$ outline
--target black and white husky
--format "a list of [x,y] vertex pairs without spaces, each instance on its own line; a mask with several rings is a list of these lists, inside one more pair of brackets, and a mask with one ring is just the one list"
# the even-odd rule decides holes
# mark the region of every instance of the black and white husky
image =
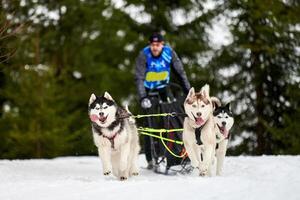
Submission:
[[217,163],[216,174],[221,176],[223,167],[224,160],[226,153],[229,136],[229,132],[232,127],[234,123],[234,120],[233,115],[230,109],[230,105],[229,103],[224,106],[216,106],[216,108],[214,112],[213,112],[216,128],[216,138],[217,146],[216,153]]
[[[194,88],[191,88],[185,100],[184,105],[185,112],[187,116],[184,121],[183,132],[183,140],[185,148],[191,161],[192,166],[199,169],[199,175],[203,176],[207,175],[211,175],[212,169],[212,161],[215,157],[216,140],[215,123],[213,112],[216,104],[221,105],[220,101],[215,97],[210,97],[209,92],[209,85],[206,85],[201,88],[200,92],[196,93],[195,92]],[[199,130],[201,127],[201,134],[200,139],[203,146],[201,146],[197,141],[196,135],[195,133],[197,128]]]
[[121,180],[125,180],[132,175],[138,175],[138,171],[137,162],[139,150],[140,150],[138,134],[134,119],[130,115],[128,108],[125,109],[118,106],[110,95],[106,91],[104,96],[97,96],[93,94],[90,96],[88,110],[90,119],[92,122],[92,129],[94,142],[98,149],[99,156],[102,161],[104,175],[109,175],[112,170],[113,175],[117,177]]

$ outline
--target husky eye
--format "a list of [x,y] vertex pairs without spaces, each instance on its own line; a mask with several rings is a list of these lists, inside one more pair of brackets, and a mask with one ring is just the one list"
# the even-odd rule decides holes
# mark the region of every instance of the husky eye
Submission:
[[101,108],[97,107],[94,109],[98,110]]
[[228,118],[228,116],[224,117],[227,118]]
[[221,116],[218,116],[218,118],[221,118]]
[[104,108],[103,106],[103,109],[107,109],[108,107],[109,106],[105,106]]
[[206,106],[204,105],[201,106],[202,108]]
[[196,108],[196,105],[194,104],[191,106],[194,108]]

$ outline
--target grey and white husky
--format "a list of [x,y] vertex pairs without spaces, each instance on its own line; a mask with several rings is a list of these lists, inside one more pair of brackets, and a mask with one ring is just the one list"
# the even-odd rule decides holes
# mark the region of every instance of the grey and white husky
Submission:
[[[197,94],[194,89],[195,88],[191,88],[185,100],[184,105],[185,112],[187,116],[184,121],[183,130],[183,140],[185,148],[191,161],[192,166],[199,169],[199,175],[203,176],[207,175],[211,175],[212,169],[212,161],[215,157],[216,139],[215,121],[214,118],[213,113],[216,104],[221,105],[220,101],[215,97],[210,97],[209,92],[209,85],[205,84]],[[201,147],[198,143],[195,135],[196,129],[201,128],[201,134],[200,138],[203,145]]]
[[217,146],[216,153],[217,163],[216,174],[218,175],[222,175],[222,172],[224,160],[226,154],[228,141],[229,137],[229,132],[232,127],[234,123],[234,120],[233,115],[230,109],[230,105],[229,103],[224,106],[216,106],[216,108],[214,112],[213,112],[216,128],[216,138]]
[[89,116],[92,123],[92,129],[94,142],[98,149],[99,156],[101,159],[103,167],[103,174],[108,175],[112,172],[114,176],[118,177],[121,180],[126,180],[130,176],[139,174],[137,163],[138,155],[140,148],[138,134],[134,119],[130,115],[128,107],[125,109],[117,105],[109,93],[105,92],[104,96],[97,96],[93,94],[90,96],[88,109]]

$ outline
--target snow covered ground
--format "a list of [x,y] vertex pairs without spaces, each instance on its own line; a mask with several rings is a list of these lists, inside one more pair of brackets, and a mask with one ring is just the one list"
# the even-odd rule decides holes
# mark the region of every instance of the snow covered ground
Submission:
[[[101,164],[99,158],[95,157],[66,157],[53,159],[21,160],[0,160],[0,200],[82,200],[92,200],[96,199],[103,200],[113,199],[148,200],[174,200],[178,199],[185,200],[204,200],[208,199],[237,200],[274,200],[278,199],[283,200],[300,200],[300,156],[276,156],[246,157],[243,156],[239,157],[226,157],[224,173],[223,177],[198,177],[196,173],[188,175],[181,175],[171,176],[159,175],[145,169],[141,169],[140,176],[132,178],[127,181],[120,182],[113,177],[104,177],[102,174]],[[139,161],[141,167],[146,165],[145,160],[142,154]]]

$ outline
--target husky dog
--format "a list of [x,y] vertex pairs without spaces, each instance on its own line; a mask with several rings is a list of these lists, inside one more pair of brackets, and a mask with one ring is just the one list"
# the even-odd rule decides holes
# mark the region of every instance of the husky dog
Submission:
[[224,106],[218,107],[220,106],[216,106],[216,108],[214,112],[213,112],[216,128],[216,137],[217,147],[216,151],[217,165],[217,169],[216,174],[221,176],[222,172],[223,164],[226,153],[229,136],[229,132],[232,126],[233,126],[234,120],[232,113],[230,109],[230,105],[229,103]]
[[[194,88],[191,88],[185,100],[184,105],[185,112],[187,116],[184,121],[183,141],[186,150],[191,161],[192,166],[199,169],[199,175],[204,176],[211,173],[211,161],[215,156],[216,139],[215,128],[215,124],[213,114],[215,104],[221,105],[220,101],[215,97],[209,97],[209,85],[206,85],[202,87],[199,93],[195,93]],[[197,143],[195,132],[197,128],[201,128],[201,134],[200,138],[203,145],[203,154],[201,154],[201,150],[201,146]],[[201,155],[203,156],[203,162],[201,156]]]
[[137,129],[135,124],[135,120],[132,118],[127,107],[127,110],[118,106],[110,95],[106,91],[104,95],[100,97],[93,94],[90,96],[88,110],[90,119],[92,122],[92,129],[94,142],[98,149],[99,156],[102,161],[104,175],[109,175],[112,169],[112,174],[121,180],[125,180],[132,175],[138,175],[138,169],[137,164],[138,154],[140,149]]

